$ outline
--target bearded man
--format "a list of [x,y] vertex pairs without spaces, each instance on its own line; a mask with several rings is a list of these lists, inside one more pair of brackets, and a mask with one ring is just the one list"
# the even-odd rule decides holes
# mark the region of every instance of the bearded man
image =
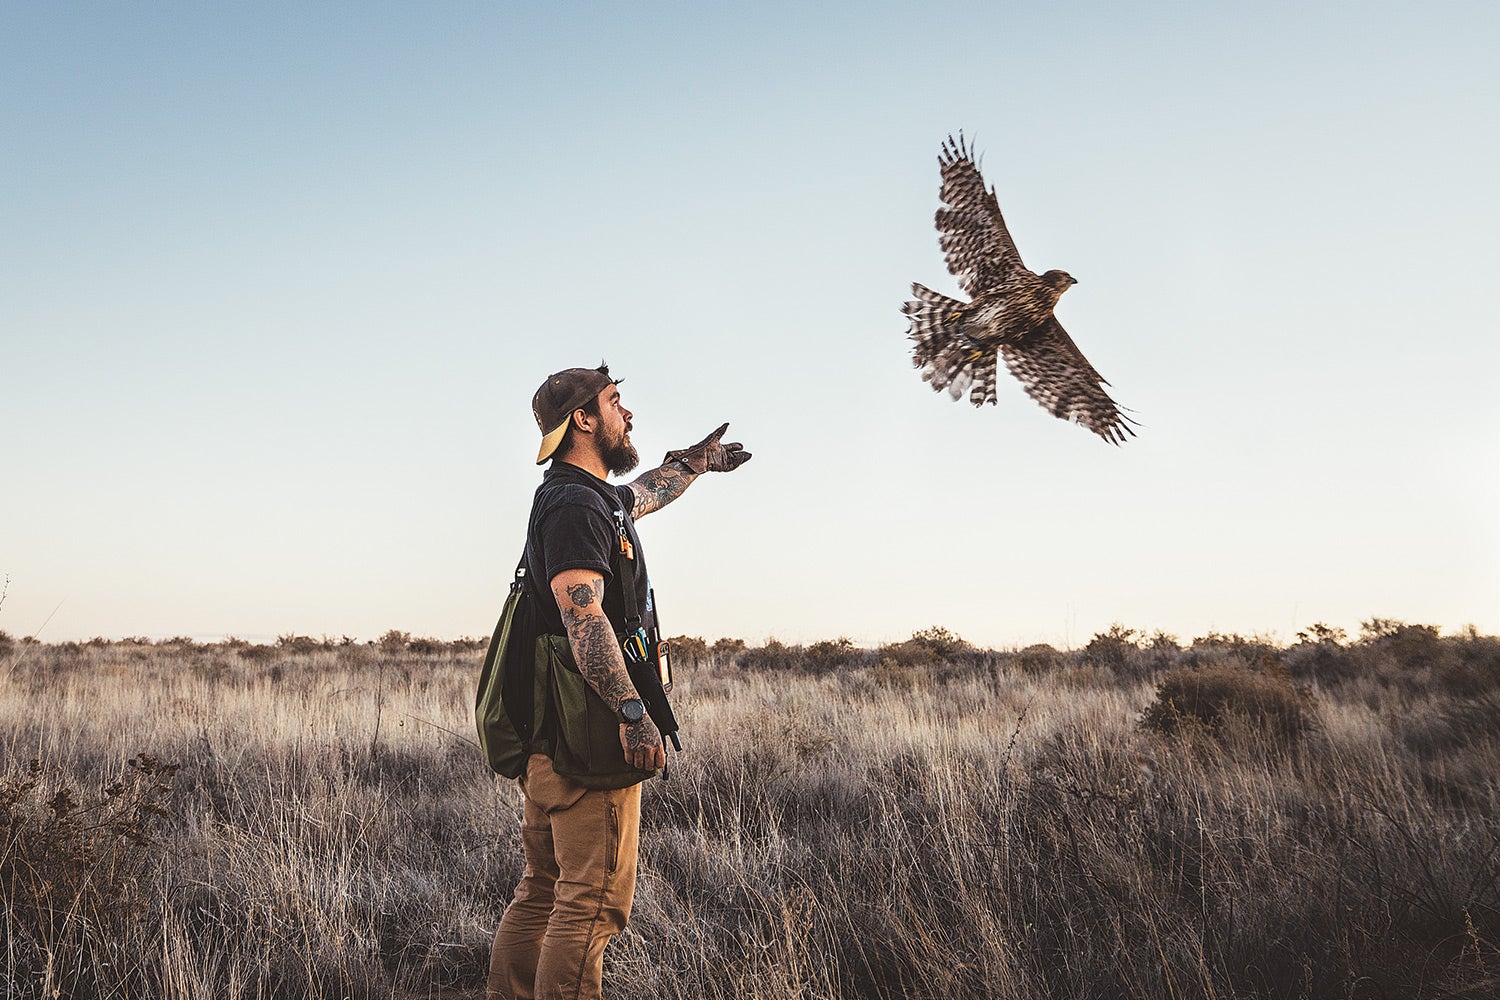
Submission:
[[662,736],[648,715],[628,673],[621,644],[629,607],[651,628],[655,611],[635,520],[672,502],[704,472],[732,472],[751,457],[738,443],[720,443],[727,423],[690,448],[668,453],[662,465],[626,485],[607,484],[607,476],[628,474],[639,462],[630,438],[634,420],[606,366],[595,369],[571,368],[548,377],[533,397],[533,413],[543,437],[536,464],[552,460],[536,492],[529,521],[524,566],[529,580],[548,583],[550,600],[538,601],[538,633],[564,638],[578,674],[619,719],[619,756],[607,783],[624,787],[590,787],[593,782],[560,774],[553,765],[567,734],[538,732],[522,773],[524,874],[495,934],[486,997],[522,1000],[600,997],[604,947],[627,923],[635,884],[641,783],[666,765]]

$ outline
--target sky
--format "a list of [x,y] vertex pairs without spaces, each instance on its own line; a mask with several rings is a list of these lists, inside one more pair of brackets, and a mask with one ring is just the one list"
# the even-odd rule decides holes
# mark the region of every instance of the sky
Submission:
[[[639,526],[667,633],[805,642],[840,636],[875,645],[938,624],[984,646],[1081,645],[1112,622],[1189,637],[1216,630],[1282,638],[1320,620],[1352,631],[1371,616],[1500,633],[1499,197],[1500,9],[1494,3],[806,3],[50,4],[0,1],[0,573],[8,578],[0,630],[50,641],[116,636],[487,635],[521,548],[537,467],[530,397],[548,372],[609,361],[648,466],[724,422],[755,458],[733,475],[710,475]],[[931,392],[912,368],[902,305],[914,280],[956,294],[934,232],[940,142],[960,129],[973,140],[1027,266],[1073,274],[1057,316],[1142,426],[1122,448],[1049,416],[1003,375],[997,406],[979,410]]]

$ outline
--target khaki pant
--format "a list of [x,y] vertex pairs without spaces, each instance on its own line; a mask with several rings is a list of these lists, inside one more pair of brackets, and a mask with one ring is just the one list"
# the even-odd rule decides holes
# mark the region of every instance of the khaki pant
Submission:
[[549,758],[536,753],[529,758],[526,772],[520,779],[524,795],[522,830],[525,870],[494,937],[486,997],[510,1000],[592,1000],[601,996],[603,953],[608,942],[626,926],[635,885],[641,789],[639,785],[619,790],[590,790],[554,773]]

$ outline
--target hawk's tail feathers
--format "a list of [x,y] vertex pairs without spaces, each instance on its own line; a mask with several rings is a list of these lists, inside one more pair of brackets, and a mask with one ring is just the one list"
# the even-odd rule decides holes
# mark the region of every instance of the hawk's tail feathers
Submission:
[[923,380],[929,382],[936,391],[946,390],[952,399],[959,400],[974,385],[970,397],[976,406],[995,401],[995,356],[992,351],[984,362],[973,363],[973,344],[962,334],[964,313],[968,304],[932,290],[920,284],[913,284],[913,293],[916,298],[903,304],[902,311],[910,320],[909,339],[914,340],[913,365],[921,370]]
[[995,352],[991,352],[984,359],[973,366],[974,376],[974,383],[970,396],[971,403],[976,407],[980,407],[986,403],[993,405],[997,403],[997,357]]

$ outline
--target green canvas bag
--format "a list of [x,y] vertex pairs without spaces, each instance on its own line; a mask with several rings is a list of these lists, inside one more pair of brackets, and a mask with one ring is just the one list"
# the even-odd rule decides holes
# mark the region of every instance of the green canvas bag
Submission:
[[[537,646],[527,625],[533,620],[524,583],[525,567],[519,567],[486,653],[476,693],[475,715],[480,747],[491,769],[502,776],[515,779],[524,771],[534,738],[543,727],[546,718],[539,718],[538,707],[545,708],[546,698],[536,698],[535,677],[526,676],[540,673],[534,667]],[[533,664],[525,664],[521,659],[529,654]]]
[[492,771],[511,779],[523,774],[530,753],[544,753],[552,759],[554,771],[590,789],[619,789],[638,783],[657,773],[634,768],[626,760],[619,740],[619,717],[586,681],[577,668],[567,637],[537,633],[523,566],[519,567],[487,651],[476,694],[475,715],[480,747]]

